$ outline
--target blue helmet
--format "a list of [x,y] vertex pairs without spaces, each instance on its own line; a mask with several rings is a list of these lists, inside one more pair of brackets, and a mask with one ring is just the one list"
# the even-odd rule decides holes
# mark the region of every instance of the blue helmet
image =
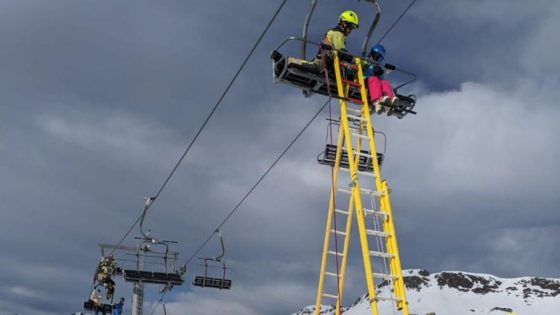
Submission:
[[385,56],[386,52],[385,48],[384,46],[380,44],[373,45],[370,51],[370,56],[374,58],[374,60],[379,62],[383,60]]

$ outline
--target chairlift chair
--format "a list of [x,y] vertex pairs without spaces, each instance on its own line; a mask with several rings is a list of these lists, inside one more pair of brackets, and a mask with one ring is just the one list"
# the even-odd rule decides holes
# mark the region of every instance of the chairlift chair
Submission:
[[[204,262],[204,266],[205,270],[203,276],[195,276],[192,285],[200,287],[206,287],[220,289],[230,289],[232,282],[230,279],[226,279],[226,272],[228,268],[225,261],[221,258],[225,255],[225,249],[222,235],[221,231],[215,231],[219,234],[221,247],[221,254],[216,257],[200,257]],[[223,270],[221,278],[213,277],[208,277],[208,269],[212,267],[217,267]],[[221,266],[211,266],[215,263]]]
[[[314,46],[324,52],[331,50],[333,48],[323,43],[317,43],[307,39],[309,23],[315,9],[318,0],[312,0],[310,8],[306,16],[304,24],[302,37],[291,37],[282,42],[271,54],[273,70],[273,82],[280,82],[288,84],[301,89],[306,97],[316,94],[327,96],[335,98],[339,98],[336,83],[332,75],[326,74],[322,66],[306,60],[306,52],[308,44]],[[395,103],[390,105],[387,114],[389,116],[394,116],[400,119],[410,113],[417,114],[413,111],[416,101],[415,95],[405,95],[397,92],[398,88],[410,83],[413,81],[401,85],[395,89],[395,96],[399,99]],[[366,58],[367,48],[372,35],[378,24],[381,14],[381,10],[377,0],[363,0],[366,2],[372,3],[375,8],[375,17],[363,42],[361,50],[361,57],[363,62],[373,62]],[[280,51],[285,44],[292,41],[299,41],[301,44],[301,58],[296,58],[283,55]],[[361,104],[361,96],[359,87],[349,83],[347,96],[344,100],[355,103]],[[351,63],[355,56],[343,51],[338,51],[341,59]],[[386,69],[391,70],[397,70],[393,65],[385,64]],[[397,71],[409,74],[409,72],[398,69]],[[351,64],[345,68],[353,68]]]
[[[149,236],[149,232],[144,231],[144,223],[146,215],[156,197],[150,197],[146,199],[139,226],[142,237],[134,237],[142,242],[136,248],[136,269],[127,269],[123,270],[123,276],[126,282],[139,282],[164,285],[164,288],[171,288],[174,286],[182,285],[184,281],[181,274],[175,270],[175,265],[178,253],[174,252],[170,252],[169,248],[170,244],[176,244],[176,241],[162,240]],[[162,271],[151,271],[143,270],[142,265],[143,259],[140,259],[148,252],[154,254],[156,259],[161,259],[161,263],[159,263],[162,267]],[[164,247],[164,250],[155,250],[150,247],[155,246]],[[171,260],[171,266],[169,266],[169,260]]]
[[[154,284],[160,284],[169,287],[178,286],[182,285],[184,281],[180,273],[175,271],[175,262],[177,258],[177,253],[171,252],[169,250],[169,244],[174,244],[174,241],[158,240],[147,237],[136,238],[142,240],[137,249],[136,269],[127,269],[123,270],[123,276],[125,281],[130,282],[140,282]],[[160,265],[161,271],[153,271],[144,270],[141,265],[142,257],[146,255],[148,252],[154,255],[150,257],[161,261],[158,265]],[[165,251],[151,249],[150,245],[165,246]],[[169,260],[172,260],[171,270],[169,270]]]
[[[325,165],[331,166],[335,165],[337,146],[336,144],[327,144],[325,149],[317,158],[318,163]],[[358,170],[360,171],[369,172],[373,171],[373,162],[368,150],[361,150],[359,159],[358,164]],[[343,148],[341,158],[339,163],[339,167],[349,169],[349,164],[347,152]],[[384,157],[382,153],[377,153],[377,157],[379,165],[381,166]]]
[[[317,157],[317,162],[322,165],[333,166],[335,165],[336,158],[336,154],[338,146],[336,144],[326,143],[325,150],[319,153]],[[358,163],[358,170],[365,172],[373,172],[373,157],[369,151],[365,150],[360,150],[359,158]],[[343,145],[341,152],[339,167],[349,169],[348,155],[344,146]],[[376,156],[379,166],[381,167],[384,159],[386,142],[385,134],[381,132],[374,131],[374,133],[378,133],[382,135],[385,139],[384,144],[384,148],[382,152],[377,152]],[[340,122],[336,120],[331,120],[327,129],[332,127],[332,125],[336,125]],[[357,155],[355,151],[354,156]]]

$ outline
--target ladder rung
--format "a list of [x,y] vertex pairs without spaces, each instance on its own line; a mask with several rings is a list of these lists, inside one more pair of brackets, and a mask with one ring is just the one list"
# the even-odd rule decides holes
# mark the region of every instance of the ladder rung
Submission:
[[[384,193],[367,189],[361,188],[360,187],[360,192],[366,194],[379,197],[380,195],[381,197]],[[352,190],[350,190],[342,188],[338,188],[337,190],[344,193],[351,194],[352,192]]]
[[[358,174],[361,175],[373,177],[375,177],[375,175],[373,173],[361,171],[357,171]],[[342,171],[350,173],[350,170],[346,168],[339,168],[339,170],[343,170]]]
[[349,114],[347,114],[347,117],[350,119],[362,121],[366,121],[366,119],[365,119],[360,116],[353,115]]
[[378,278],[380,278],[388,280],[393,280],[399,278],[398,276],[385,274],[379,273],[372,273],[373,277]]
[[347,111],[350,112],[351,112],[361,115],[362,111],[361,109],[347,108]]
[[337,188],[338,191],[341,192],[349,194],[352,194],[352,191],[350,190],[345,189],[341,188]]
[[363,101],[361,99],[351,98],[353,97],[348,97],[347,99],[348,101],[353,103],[356,104],[363,105]]
[[[372,157],[372,155],[368,153],[360,152],[360,156],[363,157],[373,158]],[[357,155],[357,151],[356,150],[352,150],[353,155]],[[347,152],[346,146],[341,149],[346,152]]]
[[399,302],[403,300],[400,298],[386,297],[380,296],[376,296],[374,299],[378,301],[390,301]]
[[338,295],[329,294],[327,293],[323,293],[323,296],[326,297],[338,300]]
[[356,133],[351,133],[352,136],[356,136],[356,137],[364,139],[368,139],[369,141],[369,137],[366,135],[364,135]]
[[330,276],[337,277],[341,277],[341,275],[336,273],[330,272],[326,272],[325,274]]
[[352,81],[350,80],[342,79],[342,82],[349,85],[357,87],[361,87],[361,85],[357,82]]
[[373,230],[367,230],[366,228],[366,234],[369,235],[373,236],[386,237],[390,236],[390,234],[385,232]]
[[384,212],[364,208],[363,210],[365,214],[371,215],[383,217],[386,219],[388,216],[388,214]]
[[334,251],[328,251],[328,254],[339,256],[343,256],[343,253],[338,252]]
[[337,209],[335,208],[334,212],[335,211],[337,213],[347,215],[349,214],[349,212],[345,210]]
[[370,195],[379,197],[383,195],[385,194],[382,192],[372,190],[361,188],[360,187],[360,192]]
[[395,255],[384,252],[373,251],[369,251],[370,256],[380,257],[385,258],[393,258],[394,256]]
[[338,235],[342,235],[345,236],[346,234],[347,233],[343,231],[339,231],[337,230],[331,229],[331,233],[334,233]]

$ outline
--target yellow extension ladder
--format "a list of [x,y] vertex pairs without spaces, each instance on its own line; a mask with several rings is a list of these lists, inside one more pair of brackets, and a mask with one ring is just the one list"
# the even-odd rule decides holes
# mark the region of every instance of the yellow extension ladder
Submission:
[[[409,315],[391,207],[388,184],[381,177],[367,95],[363,76],[362,61],[357,57],[353,65],[341,62],[335,50],[333,57],[333,62],[340,107],[340,117],[330,199],[316,302],[315,314],[319,315],[324,298],[329,305],[336,301],[335,315],[340,315],[353,218],[357,223],[368,295],[372,315],[379,315],[378,302],[392,303],[392,308],[402,315]],[[373,171],[364,171],[359,164],[365,156],[373,163]],[[342,72],[345,67],[353,69],[356,79],[352,81],[343,78]],[[351,87],[360,89],[361,100],[349,98],[347,93]],[[340,166],[342,157],[348,157],[346,165]]]

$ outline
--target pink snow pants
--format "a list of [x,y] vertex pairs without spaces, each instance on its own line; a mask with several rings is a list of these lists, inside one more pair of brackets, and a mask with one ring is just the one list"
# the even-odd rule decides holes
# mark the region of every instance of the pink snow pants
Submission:
[[382,80],[374,76],[370,76],[367,81],[370,97],[370,101],[375,101],[383,96],[387,96],[390,98],[394,98],[394,93],[390,85],[386,80]]

